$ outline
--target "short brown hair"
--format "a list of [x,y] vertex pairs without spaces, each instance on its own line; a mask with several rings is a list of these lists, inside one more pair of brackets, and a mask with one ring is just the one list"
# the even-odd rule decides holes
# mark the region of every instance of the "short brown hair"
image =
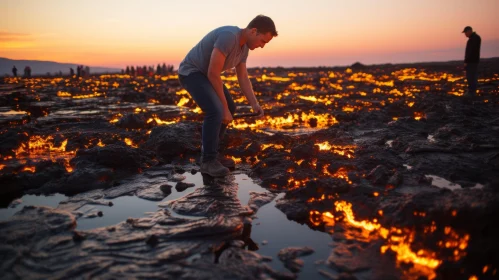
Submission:
[[260,33],[264,34],[270,32],[274,37],[278,36],[275,25],[272,19],[269,17],[262,15],[258,15],[248,24],[247,28],[251,29],[252,28],[256,28],[258,33]]

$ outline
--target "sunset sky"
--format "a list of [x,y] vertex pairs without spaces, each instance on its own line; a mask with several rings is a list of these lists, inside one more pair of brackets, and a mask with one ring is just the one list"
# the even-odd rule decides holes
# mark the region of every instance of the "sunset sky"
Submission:
[[176,68],[185,55],[206,33],[219,26],[230,25],[245,27],[252,18],[259,14],[270,16],[276,24],[279,35],[264,48],[250,52],[247,66],[325,66],[348,65],[358,61],[365,64],[458,60],[462,59],[467,38],[461,32],[466,25],[470,25],[482,38],[482,57],[499,57],[499,0],[422,0],[416,1],[394,0],[368,0],[346,1],[320,0],[263,0],[244,1],[200,0],[173,1],[165,0],[88,0],[83,1],[61,0],[0,0],[0,57],[15,59],[31,59],[84,64],[92,66],[123,67],[127,65],[154,65],[161,63],[173,64]]

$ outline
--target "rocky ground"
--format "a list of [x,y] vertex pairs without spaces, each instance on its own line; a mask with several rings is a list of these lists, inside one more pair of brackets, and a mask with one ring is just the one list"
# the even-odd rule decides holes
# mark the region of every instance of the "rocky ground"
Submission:
[[[225,178],[203,177],[205,186],[175,200],[165,201],[174,188],[180,191],[193,186],[183,182],[182,174],[198,172],[202,115],[174,76],[131,77],[124,75],[104,75],[81,79],[66,77],[43,77],[28,79],[3,79],[0,98],[0,190],[2,207],[7,207],[24,194],[64,194],[69,197],[55,209],[47,207],[25,207],[0,225],[1,272],[4,279],[27,278],[146,278],[189,279],[196,278],[293,279],[299,277],[304,257],[314,253],[309,247],[282,248],[277,257],[288,271],[278,271],[268,265],[269,257],[247,249],[249,228],[260,207],[274,200],[279,192],[285,194],[276,201],[276,207],[291,220],[330,234],[333,241],[330,256],[324,263],[330,268],[319,272],[327,279],[493,279],[498,277],[499,250],[497,217],[499,213],[499,59],[487,59],[481,64],[479,95],[474,98],[464,98],[465,84],[459,63],[365,66],[356,64],[349,68],[273,69],[252,69],[250,73],[259,99],[268,114],[264,119],[236,119],[228,132],[224,153],[237,161],[236,172],[247,174],[268,191],[252,194],[248,205],[242,205],[237,196],[238,187],[232,175]],[[90,230],[75,230],[84,206],[107,204],[109,199],[131,195],[158,202],[158,211],[142,218],[130,219],[116,225]],[[243,113],[248,110],[229,72],[225,79]],[[437,184],[442,177],[454,185]]]

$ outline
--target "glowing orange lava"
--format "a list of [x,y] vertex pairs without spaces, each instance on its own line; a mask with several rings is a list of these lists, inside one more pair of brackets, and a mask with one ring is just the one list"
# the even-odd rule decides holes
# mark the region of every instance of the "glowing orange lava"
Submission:
[[[344,201],[335,201],[335,212],[341,214],[342,218],[335,217],[335,215],[329,212],[325,212],[321,213],[315,210],[310,211],[310,222],[317,226],[324,222],[327,226],[334,225],[336,221],[342,220],[349,225],[370,233],[377,233],[379,237],[385,239],[387,243],[380,248],[382,254],[389,250],[393,251],[396,255],[397,262],[410,263],[416,267],[420,266],[429,279],[433,279],[437,276],[434,270],[443,263],[443,259],[438,257],[437,253],[428,251],[424,249],[420,249],[416,251],[411,247],[414,246],[416,231],[408,229],[395,227],[387,228],[383,227],[375,218],[371,220],[357,220],[353,211],[351,203]],[[438,241],[437,246],[447,249],[454,250],[453,257],[448,260],[457,261],[466,255],[466,250],[469,240],[469,235],[466,234],[462,236],[458,234],[450,227],[446,226],[443,231],[445,236],[445,240]],[[438,229],[434,222],[424,230],[429,234],[434,233]],[[320,199],[309,199],[309,202],[314,202],[326,199],[324,194]],[[383,213],[381,210],[377,212],[381,217]]]

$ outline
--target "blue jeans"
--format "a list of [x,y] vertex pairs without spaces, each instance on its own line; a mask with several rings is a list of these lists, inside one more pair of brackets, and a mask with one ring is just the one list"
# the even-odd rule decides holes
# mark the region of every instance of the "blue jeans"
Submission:
[[[179,75],[179,80],[181,84],[188,92],[205,114],[202,130],[202,154],[203,162],[207,162],[216,159],[218,154],[219,143],[223,139],[227,126],[226,124],[222,124],[223,114],[223,105],[208,78],[201,72],[190,73],[188,76]],[[223,89],[229,110],[233,116],[236,109],[235,104],[228,90],[224,84]]]
[[472,95],[476,95],[477,86],[478,82],[478,63],[468,63],[466,67],[466,76],[468,84],[468,94]]

